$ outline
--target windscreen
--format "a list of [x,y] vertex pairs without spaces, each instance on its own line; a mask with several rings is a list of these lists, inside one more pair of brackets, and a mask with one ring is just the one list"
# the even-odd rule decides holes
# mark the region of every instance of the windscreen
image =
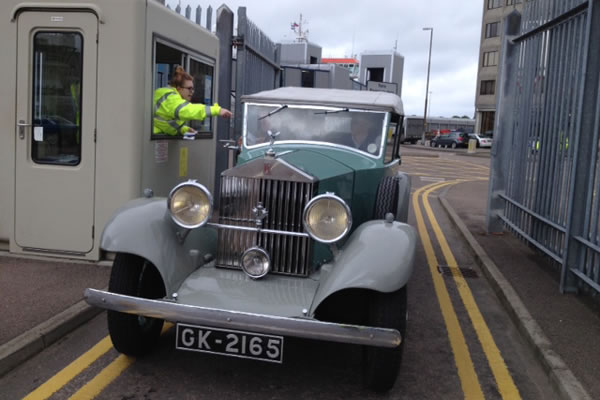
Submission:
[[257,105],[249,104],[247,111],[247,122],[244,142],[246,146],[250,147],[269,144],[270,138],[269,131],[275,136],[275,143],[292,143],[303,142],[326,143],[348,147],[368,154],[375,157],[379,156],[382,148],[385,117],[386,113],[347,109],[331,108],[320,108],[279,105]]

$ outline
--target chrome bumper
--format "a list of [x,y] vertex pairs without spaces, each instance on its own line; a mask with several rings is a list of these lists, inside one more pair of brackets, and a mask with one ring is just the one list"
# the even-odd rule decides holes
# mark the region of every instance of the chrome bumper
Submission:
[[240,330],[286,336],[353,344],[392,348],[400,345],[402,339],[400,333],[396,329],[391,329],[339,324],[319,321],[312,319],[281,317],[208,308],[177,303],[169,301],[147,299],[129,296],[88,288],[84,294],[85,301],[93,306],[121,312],[163,319],[170,321],[209,326],[219,328]]

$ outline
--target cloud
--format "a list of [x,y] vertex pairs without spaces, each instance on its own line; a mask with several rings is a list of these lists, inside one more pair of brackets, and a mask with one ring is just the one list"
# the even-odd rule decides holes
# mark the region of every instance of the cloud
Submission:
[[[300,13],[307,22],[302,27],[309,30],[309,40],[322,47],[322,57],[341,57],[366,51],[379,50],[389,51],[396,47],[396,51],[404,57],[403,100],[406,113],[423,114],[429,45],[429,31],[422,31],[423,27],[434,27],[431,63],[430,90],[432,94],[431,114],[438,116],[464,115],[473,116],[483,4],[480,0],[462,0],[458,2],[443,0],[384,0],[380,2],[353,2],[338,0],[307,0],[300,2],[285,0],[270,2],[255,0],[241,1],[227,1],[228,7],[236,14],[239,6],[246,6],[247,16],[275,42],[294,39],[294,34],[290,28],[291,22],[299,22]],[[209,4],[203,0],[181,0],[182,10],[190,3],[193,11],[199,3],[204,13]],[[173,9],[176,4],[175,0],[166,0]],[[221,5],[212,4],[215,10]]]

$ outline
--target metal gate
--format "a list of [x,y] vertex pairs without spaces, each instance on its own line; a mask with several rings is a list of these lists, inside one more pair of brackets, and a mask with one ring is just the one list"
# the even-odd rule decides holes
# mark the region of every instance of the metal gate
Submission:
[[599,99],[600,53],[600,0],[537,0],[526,3],[522,17],[516,10],[504,20],[505,29],[495,130],[488,216],[488,231],[500,231],[504,225],[546,254],[561,268],[560,290],[565,293],[588,287],[600,292],[600,171],[599,143],[600,103]]
[[[237,139],[242,135],[243,117],[243,111],[241,103],[241,97],[246,94],[250,94],[279,87],[279,77],[280,71],[279,58],[276,44],[249,19],[246,14],[246,7],[239,7],[237,14],[238,21],[237,35],[233,37],[233,13],[227,6],[223,5],[217,11],[217,35],[220,40],[219,98],[223,107],[232,109],[234,113],[234,123],[233,128],[225,123],[219,123],[217,134],[219,140]],[[215,204],[218,204],[218,198],[220,191],[220,173],[228,167],[229,157],[228,151],[223,148],[218,148],[216,158],[215,191]],[[236,63],[233,62],[233,46],[236,50]],[[234,104],[231,108],[231,96],[234,96]]]

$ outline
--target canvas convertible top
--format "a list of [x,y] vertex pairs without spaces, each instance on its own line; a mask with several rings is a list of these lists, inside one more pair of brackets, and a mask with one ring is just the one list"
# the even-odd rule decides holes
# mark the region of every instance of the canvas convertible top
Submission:
[[242,102],[251,102],[277,104],[315,105],[336,107],[343,108],[351,108],[364,109],[376,111],[388,111],[403,115],[403,105],[400,97],[391,93],[375,91],[367,91],[311,88],[289,87],[283,87],[277,89],[260,92],[242,97]]

